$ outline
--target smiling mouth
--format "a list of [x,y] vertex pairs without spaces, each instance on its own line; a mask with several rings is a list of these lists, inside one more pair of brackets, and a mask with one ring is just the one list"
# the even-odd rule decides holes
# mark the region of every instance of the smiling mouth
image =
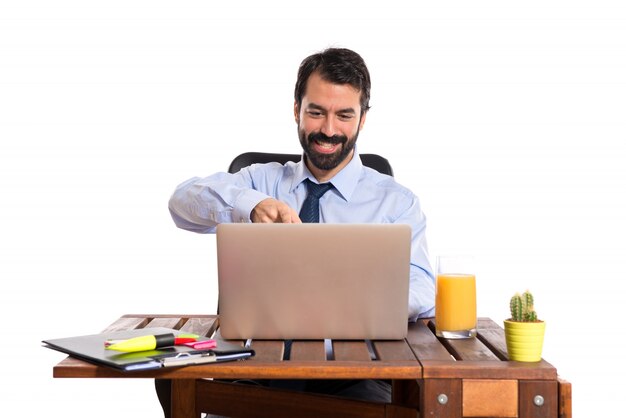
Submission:
[[313,141],[313,142],[315,150],[321,153],[334,153],[338,148],[340,144],[341,143],[333,143],[316,140]]

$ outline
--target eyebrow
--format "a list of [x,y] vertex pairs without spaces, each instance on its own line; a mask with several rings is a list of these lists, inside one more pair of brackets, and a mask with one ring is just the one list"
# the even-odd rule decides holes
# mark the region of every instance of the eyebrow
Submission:
[[[324,107],[314,103],[309,103],[307,107],[307,109],[314,109],[323,111],[327,111]],[[352,108],[350,107],[348,108],[341,109],[336,112],[337,113],[343,113],[343,114],[347,113],[356,115],[356,111]]]

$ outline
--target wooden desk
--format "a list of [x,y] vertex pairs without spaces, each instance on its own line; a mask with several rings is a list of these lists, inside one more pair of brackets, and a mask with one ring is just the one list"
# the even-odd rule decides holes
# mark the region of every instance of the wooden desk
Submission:
[[[556,368],[544,361],[537,363],[508,362],[502,328],[489,319],[479,319],[479,338],[468,340],[440,340],[434,336],[431,322],[421,321],[410,325],[408,337],[403,341],[332,341],[333,358],[328,359],[323,341],[294,341],[292,348],[291,360],[283,361],[283,341],[250,341],[257,356],[244,361],[125,373],[105,367],[97,366],[69,357],[54,367],[53,376],[60,378],[153,378],[172,379],[172,406],[174,418],[198,417],[200,412],[222,413],[239,405],[243,408],[258,404],[258,410],[274,416],[294,416],[296,410],[310,403],[309,416],[317,416],[316,408],[333,406],[333,416],[444,417],[532,417],[571,418],[571,384],[558,378]],[[316,397],[313,402],[308,394],[292,393],[287,404],[281,399],[280,409],[271,409],[275,390],[211,381],[206,378],[232,379],[391,379],[393,386],[393,403],[379,404],[357,401],[348,402],[331,397]],[[218,317],[213,315],[124,315],[102,332],[151,327],[168,327],[211,337],[218,329]],[[241,396],[238,386],[246,391],[245,399]]]

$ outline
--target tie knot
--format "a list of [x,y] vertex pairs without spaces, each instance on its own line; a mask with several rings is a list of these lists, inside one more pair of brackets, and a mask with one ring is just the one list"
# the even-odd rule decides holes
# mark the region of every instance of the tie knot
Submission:
[[307,191],[308,195],[313,196],[318,199],[322,196],[329,190],[333,187],[331,183],[323,183],[319,184],[315,183],[308,179],[306,179]]

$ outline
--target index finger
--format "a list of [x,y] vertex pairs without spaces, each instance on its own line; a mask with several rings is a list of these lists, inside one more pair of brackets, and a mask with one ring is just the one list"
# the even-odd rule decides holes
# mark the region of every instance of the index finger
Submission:
[[301,224],[302,222],[300,218],[299,217],[298,213],[294,210],[292,208],[291,213],[292,211],[291,220],[292,223]]
[[278,220],[282,223],[293,223],[293,214],[294,212],[292,208],[285,204],[282,204],[278,209]]

